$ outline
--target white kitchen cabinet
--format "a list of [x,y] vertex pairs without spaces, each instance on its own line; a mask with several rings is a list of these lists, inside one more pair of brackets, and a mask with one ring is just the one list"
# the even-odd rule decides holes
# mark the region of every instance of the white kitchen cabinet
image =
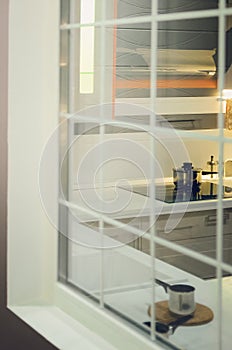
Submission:
[[[216,215],[216,210],[204,210],[206,211],[194,212],[187,212],[177,226],[170,233],[165,233],[165,228],[169,215],[161,215],[156,222],[156,234],[160,237],[179,244],[184,247],[198,252],[209,257],[216,258],[216,224],[217,220]],[[173,249],[167,248],[156,243],[156,257],[172,265],[205,279],[215,277],[216,272],[214,267],[208,265],[195,260],[178,252]],[[225,208],[223,216],[223,261],[230,264],[232,263],[232,208]],[[149,254],[150,250],[150,240],[142,236],[141,240],[142,252]],[[149,218],[143,218],[143,227],[146,227]]]
[[[216,258],[216,209],[187,212],[173,230],[168,233],[164,231],[170,214],[160,215],[156,223],[156,234],[160,237],[176,243],[184,247],[198,252],[209,257]],[[115,246],[124,244],[128,245],[146,254],[150,254],[150,240],[142,235],[139,237],[125,230],[124,225],[130,225],[142,230],[147,233],[149,232],[149,217],[134,217],[119,220],[123,227],[117,227],[104,223],[104,234],[118,242]],[[184,255],[174,250],[156,243],[156,257],[161,260],[204,279],[215,277],[216,273],[215,268],[206,264]],[[223,258],[224,262],[232,264],[232,208],[225,208],[223,216]],[[99,221],[92,221],[85,224],[95,231],[99,231]]]
[[[166,224],[169,218],[169,214],[165,215],[160,215],[156,223],[156,231],[158,236],[169,240],[176,241],[194,238],[200,238],[215,235],[216,233],[216,224],[217,220],[216,215],[216,210],[201,210],[203,211],[189,212],[185,213],[180,221],[172,231],[168,233],[165,233]],[[223,233],[226,234],[232,233],[232,225],[231,227],[232,219],[232,208],[226,208],[223,215],[224,221],[224,228]],[[148,222],[149,218],[145,217],[142,221],[142,227],[146,228],[148,226]],[[172,216],[176,216],[173,213]]]
[[[119,243],[115,245],[121,246],[119,245],[126,244],[136,249],[141,250],[142,250],[141,239],[142,238],[139,238],[135,235],[127,231],[122,227],[125,225],[130,225],[136,228],[141,229],[142,227],[142,220],[140,217],[136,218],[131,217],[133,218],[120,219],[119,222],[123,225],[120,227],[115,227],[109,224],[105,223],[104,224],[104,229],[103,231],[104,235],[113,239]],[[99,231],[99,221],[91,221],[84,224],[86,225],[92,229],[96,231]]]
[[[215,96],[217,93],[217,85],[215,73],[217,68],[214,61],[215,51],[218,45],[218,38],[217,34],[218,22],[216,17],[206,18],[191,19],[191,21],[184,19],[180,21],[175,20],[163,21],[158,22],[157,27],[157,65],[156,69],[157,73],[157,96],[161,98],[174,97],[184,97]],[[117,62],[115,86],[116,88],[115,95],[117,99],[126,98],[134,98],[138,99],[150,97],[150,84],[151,66],[150,62],[151,52],[151,23],[144,21],[144,23],[130,23],[117,26],[117,45],[114,53]],[[181,12],[193,10],[206,10],[217,8],[218,5],[216,0],[193,1],[179,0],[166,1],[162,0],[157,2],[157,9],[159,14]],[[126,17],[147,16],[151,15],[152,9],[152,0],[130,1],[117,0],[117,17],[125,19]]]

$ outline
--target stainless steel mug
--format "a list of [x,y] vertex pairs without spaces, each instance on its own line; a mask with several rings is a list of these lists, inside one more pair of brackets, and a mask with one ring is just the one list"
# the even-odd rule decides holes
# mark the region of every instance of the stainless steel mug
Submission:
[[177,284],[171,285],[165,282],[155,279],[156,283],[162,286],[169,295],[168,305],[171,312],[178,315],[188,315],[192,314],[195,310],[196,309],[195,296],[195,287],[192,286],[187,284]]

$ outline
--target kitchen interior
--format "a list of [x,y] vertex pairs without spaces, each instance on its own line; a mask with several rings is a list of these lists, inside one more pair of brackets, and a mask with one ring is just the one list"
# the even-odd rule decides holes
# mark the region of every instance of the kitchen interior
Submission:
[[[152,34],[150,21],[117,25],[108,29],[104,40],[112,45],[105,45],[106,57],[106,67],[105,78],[110,86],[106,90],[114,101],[97,108],[93,104],[100,96],[96,93],[92,97],[78,92],[78,104],[86,108],[69,120],[69,142],[62,163],[62,174],[64,178],[68,167],[68,186],[64,179],[64,199],[74,204],[67,213],[66,206],[61,206],[63,253],[66,261],[65,280],[75,289],[81,291],[92,299],[104,304],[105,308],[145,336],[150,335],[155,310],[155,321],[170,327],[163,332],[156,327],[156,335],[162,349],[229,349],[231,338],[229,326],[232,320],[231,308],[232,292],[232,101],[232,36],[232,16],[226,16],[225,35],[225,63],[223,96],[219,96],[218,84],[219,70],[218,16],[214,17],[159,21],[157,29],[157,53],[152,63],[151,44]],[[158,1],[158,13],[163,14],[214,9],[218,7],[218,0]],[[116,0],[116,14],[121,19],[151,15],[151,0]],[[178,302],[186,297],[193,297],[193,311],[170,311],[173,286],[185,286],[184,292],[178,290]],[[155,151],[154,170],[151,170],[151,145]],[[151,110],[151,96],[156,91],[155,107]],[[102,114],[104,122],[100,125],[93,119]],[[175,324],[176,320],[187,316],[185,323]],[[150,83],[153,76],[157,87],[154,91]],[[99,75],[99,61],[96,65],[95,80]],[[103,34],[96,29],[96,40]],[[222,296],[220,310],[218,303],[220,291]],[[221,290],[217,279],[222,274]],[[223,127],[220,121],[218,114],[223,115]],[[219,272],[218,261],[224,265]],[[231,7],[231,1],[226,1],[227,8]],[[156,124],[151,130],[152,117]],[[95,47],[97,58],[101,55]],[[94,217],[92,211],[96,211],[99,215]],[[99,147],[99,140],[105,147]],[[111,2],[106,6],[113,7]],[[220,142],[223,137],[223,147]]]

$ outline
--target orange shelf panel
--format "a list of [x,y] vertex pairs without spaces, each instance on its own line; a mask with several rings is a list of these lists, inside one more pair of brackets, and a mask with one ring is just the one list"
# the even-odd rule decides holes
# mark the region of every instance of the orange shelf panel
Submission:
[[[157,88],[195,88],[206,88],[213,89],[217,88],[217,80],[213,79],[207,79],[209,80],[203,79],[168,79],[170,80],[164,79],[159,79],[157,82]],[[115,84],[117,89],[135,89],[139,88],[141,89],[146,88],[150,88],[150,80],[116,80],[116,84]]]

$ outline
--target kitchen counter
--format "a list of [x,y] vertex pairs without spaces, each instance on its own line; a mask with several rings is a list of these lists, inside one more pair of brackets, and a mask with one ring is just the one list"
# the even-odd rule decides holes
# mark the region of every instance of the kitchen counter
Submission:
[[[104,286],[105,290],[104,301],[107,307],[114,310],[141,327],[143,322],[150,320],[147,311],[152,299],[152,294],[150,274],[151,256],[128,246],[122,245],[119,249],[104,250]],[[218,294],[217,283],[215,279],[204,280],[156,258],[155,265],[157,277],[170,283],[187,283],[196,286],[196,302],[203,304],[211,308],[214,314],[214,319],[206,325],[186,327],[182,326],[177,329],[174,335],[170,336],[170,341],[184,349],[193,350],[218,350],[219,313],[217,309],[218,302],[217,298]],[[92,189],[86,188],[80,191],[75,191],[72,201],[96,210],[106,210],[113,218],[127,218],[137,216],[143,217],[148,216],[151,204],[151,199],[145,196],[130,192],[121,188],[117,188],[110,186],[104,187],[102,191],[98,189],[98,194],[105,200],[105,206],[101,207],[101,202]],[[101,254],[97,251],[91,250],[89,252],[79,246],[74,246],[72,252],[72,263],[73,269],[69,276],[72,283],[99,297],[99,289],[94,284],[98,279]],[[232,320],[232,277],[227,277],[222,280],[223,291],[222,316],[222,334],[223,350],[230,350],[232,338],[230,328]],[[186,203],[169,204],[155,200],[152,204],[159,209],[161,214],[179,213],[185,210],[189,212],[216,209],[218,200],[208,200]],[[168,296],[160,286],[155,286],[155,301],[167,300]],[[224,208],[232,207],[232,198],[223,199]],[[86,284],[85,275],[93,276],[89,285]],[[85,219],[94,220],[86,215]],[[111,240],[108,236],[104,238]],[[141,328],[137,328],[140,333]]]
[[[216,245],[217,215],[216,211],[218,203],[217,199],[192,201],[188,202],[167,203],[157,200],[152,200],[148,197],[119,187],[115,187],[114,184],[106,184],[109,186],[102,189],[96,188],[96,190],[89,188],[74,191],[73,194],[72,202],[82,207],[102,213],[107,217],[120,221],[116,227],[114,221],[104,221],[104,238],[109,237],[115,239],[113,247],[128,244],[146,254],[150,255],[150,235],[149,233],[151,225],[149,216],[152,206],[156,215],[156,229],[157,237],[163,239],[161,243],[156,242],[156,256],[161,260],[169,264],[185,270],[192,274],[205,279],[215,278],[215,268],[204,263],[195,263],[195,259],[186,257],[184,253],[174,249],[170,246],[170,242],[176,243],[181,249],[185,248],[202,254],[210,258],[216,258]],[[81,211],[76,210],[74,205],[71,210],[71,217],[68,235],[76,242],[80,242],[94,246],[102,246],[102,240],[96,238],[99,231],[99,218],[87,212],[83,214]],[[232,233],[231,229],[232,215],[232,198],[224,198],[222,206],[226,209],[223,214],[223,250],[224,262],[231,264],[232,258]],[[130,182],[131,186],[142,186],[148,183],[136,180]],[[231,179],[226,179],[226,185],[231,185]],[[165,183],[170,183],[171,179],[166,177]],[[132,231],[126,230],[130,224]],[[79,227],[80,222],[85,224]],[[223,275],[229,275],[225,271]],[[218,179],[212,179],[216,182]],[[206,177],[205,181],[209,181]]]
[[[156,214],[164,214],[201,211],[204,210],[217,209],[217,199],[172,203],[168,203],[154,199],[152,202],[151,198],[123,189],[122,187],[118,187],[113,184],[106,184],[102,190],[96,186],[96,189],[86,187],[81,189],[76,188],[72,193],[71,201],[78,205],[105,213],[111,217],[119,219],[134,217],[146,217],[150,215],[150,209],[153,205]],[[146,185],[148,182],[141,180],[132,180],[128,183],[132,186],[139,185]],[[223,207],[228,208],[232,207],[232,198],[223,198]],[[80,220],[86,221],[95,219],[87,214],[79,214]],[[228,178],[224,180],[225,186],[232,187],[232,178]],[[164,183],[171,183],[171,178],[166,178]],[[218,179],[212,179],[212,182],[217,183]],[[203,181],[210,181],[207,176]],[[104,201],[100,200],[101,197]]]
[[[178,327],[175,333],[168,339],[182,349],[195,350],[218,350],[218,329],[217,294],[217,280],[212,280],[204,281],[183,271],[170,266],[157,260],[156,265],[157,269],[163,271],[167,274],[172,275],[172,279],[167,282],[172,283],[186,283],[194,285],[196,288],[195,300],[199,303],[208,306],[214,312],[214,319],[205,325],[191,326],[186,327],[182,326]],[[150,304],[152,292],[151,287],[147,287],[126,291],[108,295],[105,298],[107,304],[119,311],[135,322],[141,325],[145,321],[150,321],[147,311]],[[231,349],[231,342],[232,338],[231,334],[232,312],[232,277],[223,278],[222,284],[223,288],[222,319],[222,339],[223,345],[222,349],[227,350]],[[168,296],[162,287],[158,286],[155,289],[155,301],[167,300]]]
[[[137,331],[144,334],[141,329],[143,322],[151,320],[147,312],[152,300],[151,275],[151,257],[128,246],[122,246],[122,248],[104,251],[104,302],[107,308],[115,311],[126,319],[131,320]],[[195,301],[208,307],[214,312],[214,319],[210,322],[204,325],[186,327],[182,326],[178,327],[175,333],[169,338],[171,342],[177,345],[182,349],[195,350],[219,350],[218,344],[219,314],[217,308],[218,302],[217,298],[218,294],[216,279],[204,280],[160,260],[155,258],[154,263],[156,273],[156,277],[171,284],[180,283],[192,284],[196,288],[195,295]],[[92,295],[99,298],[100,294],[100,285],[96,276],[99,276],[99,271],[101,256],[100,251],[87,250],[83,247],[74,246],[72,261],[73,270],[70,270],[70,274],[71,282],[79,286]],[[222,284],[223,290],[222,295],[223,299],[222,308],[222,337],[223,347],[219,349],[228,350],[231,348],[232,298],[232,277],[227,277],[222,279]],[[154,301],[168,300],[168,296],[162,287],[155,285],[155,290]],[[86,282],[85,275],[92,276],[91,283]]]

